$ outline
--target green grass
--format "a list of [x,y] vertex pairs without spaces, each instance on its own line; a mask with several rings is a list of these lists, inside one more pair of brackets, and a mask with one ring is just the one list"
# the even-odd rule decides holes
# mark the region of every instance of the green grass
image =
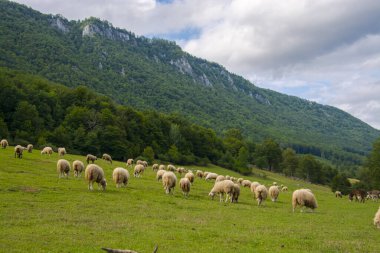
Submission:
[[[98,191],[95,183],[93,192],[88,191],[84,178],[76,179],[71,172],[69,179],[59,179],[56,170],[57,153],[51,156],[41,156],[39,150],[34,150],[32,154],[24,153],[24,159],[13,158],[13,147],[0,150],[0,252],[101,252],[100,247],[127,248],[142,252],[152,252],[155,244],[159,246],[158,252],[329,252],[380,252],[379,236],[380,232],[371,224],[379,204],[369,201],[364,204],[348,202],[347,197],[337,200],[328,188],[286,178],[279,175],[266,172],[266,178],[248,178],[268,185],[274,181],[288,186],[289,192],[281,193],[277,203],[266,200],[264,206],[258,207],[248,188],[242,188],[239,204],[219,203],[217,198],[213,201],[209,200],[208,193],[214,183],[197,179],[192,187],[189,198],[185,199],[177,186],[174,195],[165,195],[161,183],[155,180],[155,174],[149,167],[142,178],[131,178],[127,188],[117,189],[112,181],[112,171],[117,165],[126,167],[124,163],[114,161],[112,166],[101,160],[96,161],[105,171],[108,184],[106,192]],[[320,207],[313,213],[292,213],[291,202],[291,191],[302,187],[310,188],[316,195]],[[202,169],[226,175],[240,176],[233,172],[215,166]],[[76,159],[84,161],[84,157],[66,154],[65,158],[71,162]]]

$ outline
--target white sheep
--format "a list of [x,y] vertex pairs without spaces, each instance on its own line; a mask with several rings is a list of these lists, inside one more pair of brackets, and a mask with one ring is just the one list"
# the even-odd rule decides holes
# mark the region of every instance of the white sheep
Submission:
[[178,167],[176,170],[178,174],[179,173],[181,175],[184,173],[186,173],[186,169],[182,167]]
[[257,200],[259,206],[260,206],[262,202],[266,200],[268,194],[268,190],[267,189],[264,185],[260,185],[255,188],[255,196]]
[[308,189],[297,189],[299,190],[295,190],[292,195],[292,201],[293,211],[294,213],[295,209],[297,206],[298,204],[301,208],[302,207],[304,206],[313,210],[318,207],[316,199],[313,193]]
[[141,177],[141,176],[143,173],[145,169],[145,166],[142,164],[137,164],[134,168],[134,177]]
[[32,144],[28,144],[27,147],[28,152],[31,153],[32,153],[33,147],[33,145]]
[[20,145],[16,145],[18,146],[15,146],[14,151],[14,155],[15,159],[16,157],[18,158],[22,158],[23,154],[23,151],[27,149],[26,148]]
[[48,154],[49,156],[53,153],[53,149],[50,147],[44,147],[41,152],[41,156],[43,154]]
[[221,175],[218,175],[215,181],[216,182],[224,181],[226,179],[225,176]]
[[167,171],[170,171],[175,172],[176,170],[175,166],[174,166],[170,164],[168,165],[167,166]]
[[189,172],[185,174],[185,178],[188,178],[191,184],[193,184],[195,177],[193,173],[191,172]]
[[207,171],[203,173],[203,176],[205,179],[210,172],[207,172]]
[[154,171],[158,171],[159,167],[159,165],[157,164],[153,164],[152,167],[153,172]]
[[340,191],[336,191],[335,193],[335,197],[337,198],[339,198],[337,197],[342,198],[342,193]]
[[126,187],[128,183],[130,176],[129,171],[125,169],[120,167],[118,167],[113,170],[112,178],[115,183],[117,188],[121,187],[122,186]]
[[171,171],[167,171],[163,174],[162,179],[162,181],[166,194],[173,193],[175,186],[176,186],[177,178],[173,172]]
[[203,171],[199,170],[196,171],[196,176],[200,178],[203,178],[204,176],[204,175]]
[[240,195],[240,185],[236,183],[234,183],[234,190],[232,196],[232,198],[231,202],[233,202],[237,203],[238,201],[238,199]]
[[205,178],[206,181],[211,180],[216,180],[216,179],[218,176],[218,174],[209,172]]
[[242,178],[238,178],[237,181],[237,183],[241,185],[243,180],[245,179]]
[[219,194],[220,200],[221,203],[223,200],[224,194],[226,194],[226,197],[225,202],[227,202],[229,198],[232,202],[232,198],[234,190],[234,183],[230,180],[223,180],[225,181],[216,182],[210,192],[209,195],[212,199],[214,198],[215,194]]
[[67,160],[63,159],[59,159],[57,162],[57,173],[59,174],[59,178],[64,177],[68,178],[71,168],[70,164]]
[[283,186],[281,190],[283,192],[288,191],[288,187],[287,186]]
[[269,194],[271,198],[272,202],[276,202],[280,192],[278,187],[273,185],[273,187],[272,185],[269,189]]
[[186,196],[186,198],[189,194],[191,186],[191,183],[189,179],[185,177],[186,178],[181,178],[179,184],[184,196]]
[[162,164],[160,165],[159,166],[158,170],[165,170],[166,166]]
[[156,174],[156,178],[158,182],[159,181],[161,180],[163,175],[166,171],[167,170],[159,169]]
[[109,154],[105,153],[102,155],[102,159],[106,161],[110,162],[111,165],[112,163],[112,158]]
[[130,159],[132,158],[128,159],[126,165],[128,166],[126,167],[131,166],[132,166],[134,162],[134,159]]
[[96,159],[97,161],[97,157],[91,154],[88,154],[86,157],[87,164],[89,164],[90,160],[93,164],[95,161]]
[[63,147],[59,147],[58,150],[58,155],[60,156],[64,156],[66,153],[66,149]]
[[2,139],[0,142],[1,147],[4,149],[8,146],[9,146],[9,144],[7,140],[6,139]]
[[241,184],[243,187],[250,187],[252,182],[249,180],[243,180]]
[[148,162],[146,161],[142,161],[142,165],[146,168],[148,167]]
[[379,230],[380,228],[380,206],[379,208],[376,214],[375,215],[374,220],[374,224]]
[[273,186],[277,186],[277,182],[273,182],[272,184]]
[[256,182],[252,182],[250,188],[252,193],[254,193],[256,187],[260,185],[260,183],[259,183],[255,181]]
[[233,181],[231,179],[231,176],[227,175],[226,174],[225,179]]
[[92,191],[93,189],[93,184],[94,182],[98,183],[98,187],[101,186],[104,192],[106,189],[107,184],[105,178],[103,169],[99,166],[95,164],[88,164],[85,170],[85,178],[88,182],[88,189]]
[[74,161],[73,162],[73,166],[74,176],[76,177],[80,176],[82,172],[84,169],[84,165],[82,161],[76,160]]

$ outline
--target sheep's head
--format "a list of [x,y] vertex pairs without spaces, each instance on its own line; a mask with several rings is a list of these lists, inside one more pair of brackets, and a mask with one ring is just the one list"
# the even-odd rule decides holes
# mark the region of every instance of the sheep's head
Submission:
[[214,192],[210,192],[209,195],[213,201],[215,194]]
[[100,182],[101,187],[102,185],[102,190],[105,191],[106,189],[107,184],[106,179],[102,179]]

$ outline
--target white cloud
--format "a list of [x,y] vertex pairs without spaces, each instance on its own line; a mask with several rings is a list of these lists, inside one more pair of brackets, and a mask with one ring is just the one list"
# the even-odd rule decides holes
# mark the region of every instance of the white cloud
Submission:
[[59,13],[70,19],[82,19],[86,17],[93,16],[108,20],[116,26],[128,29],[140,35],[164,34],[177,33],[194,26],[200,34],[191,40],[179,39],[181,45],[187,51],[195,55],[224,65],[231,71],[256,82],[258,86],[272,89],[341,108],[375,127],[380,129],[380,94],[380,69],[380,20],[377,15],[380,11],[380,1],[368,0],[359,1],[355,0],[288,0],[284,1],[270,0],[177,0],[164,4],[151,0],[85,0],[79,1],[69,0],[65,1],[43,0],[17,0],[46,13]]

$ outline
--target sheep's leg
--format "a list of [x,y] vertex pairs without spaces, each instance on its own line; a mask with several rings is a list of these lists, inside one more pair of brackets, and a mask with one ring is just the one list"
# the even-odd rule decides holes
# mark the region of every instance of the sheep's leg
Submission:
[[92,191],[93,189],[93,185],[92,184],[94,183],[90,182],[89,181],[88,189]]

